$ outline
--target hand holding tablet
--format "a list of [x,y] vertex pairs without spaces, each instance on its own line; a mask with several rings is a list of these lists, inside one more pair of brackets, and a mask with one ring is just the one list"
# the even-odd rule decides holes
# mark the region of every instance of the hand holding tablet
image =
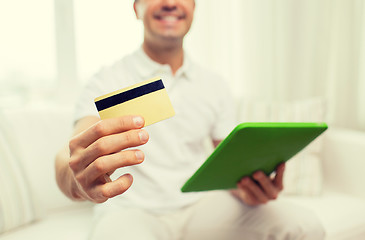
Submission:
[[267,175],[274,171],[279,164],[288,160],[301,150],[327,129],[326,123],[241,123],[217,146],[215,150],[203,164],[184,185],[181,189],[182,192],[201,191],[221,189],[234,189],[239,181],[245,176],[250,176],[256,171],[261,170]]

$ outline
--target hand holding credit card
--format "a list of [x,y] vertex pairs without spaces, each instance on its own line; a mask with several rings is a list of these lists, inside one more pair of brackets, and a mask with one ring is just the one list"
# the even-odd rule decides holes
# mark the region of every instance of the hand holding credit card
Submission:
[[95,103],[101,119],[105,119],[122,116],[131,115],[141,115],[145,120],[145,126],[147,126],[157,122],[171,117],[175,115],[175,112],[162,81],[161,78],[154,78],[111,93],[95,98]]

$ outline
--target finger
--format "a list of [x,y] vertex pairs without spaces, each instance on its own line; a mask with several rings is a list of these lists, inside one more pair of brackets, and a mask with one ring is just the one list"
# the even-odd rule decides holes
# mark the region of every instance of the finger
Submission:
[[278,190],[268,176],[265,175],[262,171],[258,171],[253,174],[253,178],[259,183],[265,194],[269,199],[276,199],[278,195]]
[[87,198],[91,201],[97,203],[101,203],[106,201],[110,198],[121,194],[128,190],[130,186],[131,186],[133,181],[133,177],[129,174],[125,174],[118,178],[117,180],[113,181],[101,181],[101,183],[97,184],[93,187],[86,191],[84,192],[87,194]]
[[238,183],[239,188],[242,188],[249,189],[252,195],[261,203],[266,203],[270,200],[269,199],[263,191],[252,179],[247,177],[248,178],[244,178]]
[[70,149],[75,145],[85,148],[87,147],[98,139],[106,136],[123,132],[133,129],[143,128],[144,124],[144,119],[140,116],[123,116],[121,117],[113,118],[102,120],[98,122],[93,125],[88,129],[78,135],[71,140],[70,145]]
[[84,186],[88,186],[98,178],[103,175],[110,175],[109,173],[113,172],[117,169],[123,167],[130,166],[142,163],[144,159],[144,153],[139,150],[126,150],[128,151],[123,151],[113,154],[105,156],[99,158],[93,162],[79,175],[76,178],[79,183]]
[[102,198],[111,198],[116,196],[122,194],[129,189],[133,182],[133,178],[130,174],[127,174],[123,175],[117,179],[111,182],[101,185],[97,188],[98,194],[100,194],[101,199]]
[[77,166],[75,167],[81,169],[85,168],[92,162],[96,159],[102,156],[112,154],[131,147],[136,147],[144,144],[148,141],[149,137],[147,131],[142,129],[137,130],[132,130],[125,132],[104,137],[98,140],[85,149],[86,150],[82,153]]
[[283,188],[283,179],[285,168],[285,163],[281,163],[281,165],[280,163],[276,170],[276,174],[274,178],[273,182],[277,189],[281,191]]
[[[238,189],[232,189],[231,188],[230,192],[234,197],[239,198],[239,196]],[[238,188],[238,184],[237,187]]]
[[236,193],[241,201],[246,204],[250,206],[254,206],[259,204],[259,202],[250,189],[243,185],[242,186],[238,184],[237,187],[237,191]]

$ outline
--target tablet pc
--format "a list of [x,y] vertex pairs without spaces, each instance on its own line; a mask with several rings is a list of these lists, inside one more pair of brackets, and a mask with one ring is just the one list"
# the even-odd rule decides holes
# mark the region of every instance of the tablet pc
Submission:
[[238,181],[245,176],[250,176],[256,171],[261,170],[268,175],[274,171],[277,165],[290,159],[305,147],[328,128],[327,123],[293,123],[272,122],[268,123],[244,123],[240,124],[218,145],[214,151],[201,166],[181,188],[182,192],[202,191],[224,189],[235,189]]

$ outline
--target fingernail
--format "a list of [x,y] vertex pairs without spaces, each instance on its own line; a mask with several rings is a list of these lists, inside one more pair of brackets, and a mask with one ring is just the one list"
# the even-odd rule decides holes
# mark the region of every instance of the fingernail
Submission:
[[144,158],[144,153],[140,151],[136,151],[135,154],[136,157],[138,161],[142,161]]
[[144,122],[142,118],[139,116],[137,116],[133,118],[134,124],[138,127],[142,127]]
[[254,172],[253,178],[257,180],[262,176],[262,173],[260,172],[256,172],[255,174]]
[[248,177],[244,177],[241,181],[240,183],[243,184],[247,184],[249,181]]
[[132,175],[128,174],[124,175],[127,177],[130,182],[133,182],[133,178]]
[[141,142],[147,142],[148,138],[148,136],[147,132],[142,130],[142,131],[139,132],[139,137]]

